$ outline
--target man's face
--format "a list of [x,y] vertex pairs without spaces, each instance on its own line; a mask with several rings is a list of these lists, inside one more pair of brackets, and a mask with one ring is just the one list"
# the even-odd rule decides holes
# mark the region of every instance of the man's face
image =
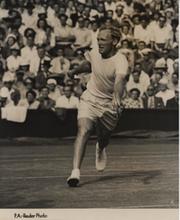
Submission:
[[166,21],[164,17],[160,17],[159,20],[159,27],[162,28],[165,26]]
[[123,26],[122,30],[124,34],[128,34],[129,33],[129,29],[128,26]]
[[145,20],[141,20],[141,24],[143,28],[146,28],[147,26],[147,21]]
[[160,84],[160,90],[163,91],[163,92],[167,90],[167,85],[165,84]]
[[123,9],[121,7],[117,7],[116,10],[117,17],[118,15],[120,17],[123,13]]
[[176,62],[173,64],[174,72],[179,72],[179,66],[178,62]]
[[156,13],[154,15],[154,20],[157,21],[159,20],[159,15],[160,14]]
[[40,58],[43,58],[45,55],[45,49],[43,48],[39,48],[38,50],[38,54]]
[[112,10],[108,10],[107,13],[107,18],[113,18],[113,11]]
[[122,48],[128,48],[128,42],[127,41],[123,41],[122,44]]
[[80,14],[81,13],[84,11],[84,5],[83,4],[79,4],[77,8],[77,10]]
[[133,100],[137,100],[139,97],[139,93],[137,91],[133,90],[132,92],[131,90],[130,96]]
[[147,92],[148,96],[153,96],[154,94],[154,90],[152,86],[150,86],[147,88]]
[[173,74],[172,76],[172,80],[171,78],[173,84],[178,84],[178,78],[177,74]]
[[98,7],[98,11],[101,13],[104,13],[104,4],[103,3],[99,3]]
[[57,86],[53,83],[49,84],[48,85],[49,91],[55,91],[55,87]]
[[71,98],[70,97],[72,93],[71,88],[70,86],[66,86],[64,89],[64,94],[67,98]]
[[179,100],[179,92],[177,91],[175,91],[175,99],[178,100]]
[[92,25],[92,29],[93,31],[97,31],[98,27],[97,23],[95,21]]
[[161,79],[162,77],[160,72],[155,72],[155,82],[157,82],[158,83]]
[[33,103],[35,101],[35,97],[30,93],[27,94],[27,99],[28,103]]
[[137,25],[140,23],[140,20],[138,16],[137,16],[133,18],[133,22],[136,26]]
[[84,12],[83,10],[83,14],[87,17],[91,16],[90,15],[90,11],[92,10],[88,7],[85,7]]
[[99,52],[103,57],[107,57],[112,50],[113,48],[113,41],[111,33],[109,30],[101,30],[98,35],[97,39],[99,48]]
[[13,56],[16,56],[14,57],[18,56],[18,52],[19,54],[18,50],[12,50],[11,52]]
[[145,43],[143,42],[139,42],[138,44],[138,48],[139,50],[143,50],[145,47]]
[[134,72],[132,75],[134,82],[138,83],[139,81],[140,76],[139,72]]
[[83,28],[84,26],[84,19],[83,18],[79,18],[78,20],[78,24],[80,28]]
[[62,16],[61,15],[60,20],[62,26],[66,26],[66,17]]
[[64,53],[63,54],[63,49],[59,48],[57,51],[57,56],[62,57]]
[[34,45],[34,38],[32,37],[28,37],[27,40],[27,45],[30,47]]
[[0,6],[0,8],[4,9],[6,6],[6,1],[2,0],[4,1],[1,1]]
[[55,12],[55,13],[59,13],[59,5],[58,4],[54,4],[53,8]]
[[43,98],[48,98],[49,92],[50,91],[46,88],[43,88],[41,92]]
[[141,65],[139,64],[135,64],[134,70],[137,72],[140,72],[141,70]]

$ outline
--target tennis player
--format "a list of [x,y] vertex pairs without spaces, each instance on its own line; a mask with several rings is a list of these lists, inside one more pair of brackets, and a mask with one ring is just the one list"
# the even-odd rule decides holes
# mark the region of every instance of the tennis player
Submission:
[[96,158],[95,162],[97,171],[102,171],[105,169],[107,160],[106,149],[109,142],[110,136],[113,130],[116,126],[119,119],[120,113],[121,100],[123,95],[126,81],[125,78],[128,68],[128,63],[126,57],[119,52],[116,47],[120,39],[120,34],[119,29],[113,26],[109,27],[100,27],[97,39],[98,43],[98,47],[91,50],[85,53],[86,61],[74,70],[73,70],[68,73],[70,77],[80,73],[87,72],[92,73],[89,81],[87,85],[87,90],[82,95],[80,99],[80,104],[78,110],[78,133],[75,141],[74,148],[73,168],[71,174],[67,180],[67,182],[70,187],[74,187],[78,186],[80,179],[80,169],[85,153],[87,142],[94,127],[96,124],[97,131]]

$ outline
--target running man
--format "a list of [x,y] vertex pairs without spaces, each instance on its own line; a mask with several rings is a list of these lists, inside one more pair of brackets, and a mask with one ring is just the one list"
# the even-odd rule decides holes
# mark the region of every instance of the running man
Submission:
[[80,73],[87,72],[92,73],[90,80],[87,85],[87,90],[82,94],[78,111],[78,133],[75,141],[74,148],[73,168],[70,176],[67,180],[68,185],[71,187],[75,187],[79,184],[80,178],[80,169],[85,153],[87,143],[94,125],[96,125],[97,130],[96,159],[95,163],[97,171],[103,171],[105,168],[107,159],[106,150],[112,131],[116,126],[119,119],[119,113],[121,103],[121,99],[123,95],[126,81],[125,78],[128,68],[128,63],[126,58],[115,48],[119,42],[120,38],[120,30],[113,26],[109,27],[101,27],[97,38],[98,44],[98,49],[93,49],[85,53],[86,61],[84,62],[78,67],[68,73],[70,77]]

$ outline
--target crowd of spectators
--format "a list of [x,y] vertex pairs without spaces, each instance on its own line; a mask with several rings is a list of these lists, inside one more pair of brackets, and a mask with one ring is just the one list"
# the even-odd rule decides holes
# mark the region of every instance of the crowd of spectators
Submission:
[[118,49],[126,56],[129,63],[129,71],[127,79],[126,91],[124,95],[122,104],[126,108],[150,108],[154,109],[165,108],[178,108],[178,84],[179,74],[178,47],[179,49],[178,34],[179,29],[178,20],[178,0],[7,0],[0,0],[0,106],[25,106],[29,109],[50,109],[54,110],[57,108],[77,108],[79,103],[79,97],[86,88],[86,84],[91,76],[90,74],[83,73],[77,76],[73,79],[68,78],[67,72],[72,69],[77,67],[85,58],[84,53],[92,48],[97,47],[97,36],[100,25],[114,25],[119,28],[121,35],[121,40],[118,45]]

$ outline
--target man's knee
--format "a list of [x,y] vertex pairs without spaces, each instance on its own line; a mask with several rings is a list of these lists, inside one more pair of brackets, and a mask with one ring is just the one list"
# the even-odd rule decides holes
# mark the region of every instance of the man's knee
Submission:
[[84,137],[85,136],[89,136],[91,134],[92,130],[92,124],[88,123],[79,123],[78,126],[78,136]]

